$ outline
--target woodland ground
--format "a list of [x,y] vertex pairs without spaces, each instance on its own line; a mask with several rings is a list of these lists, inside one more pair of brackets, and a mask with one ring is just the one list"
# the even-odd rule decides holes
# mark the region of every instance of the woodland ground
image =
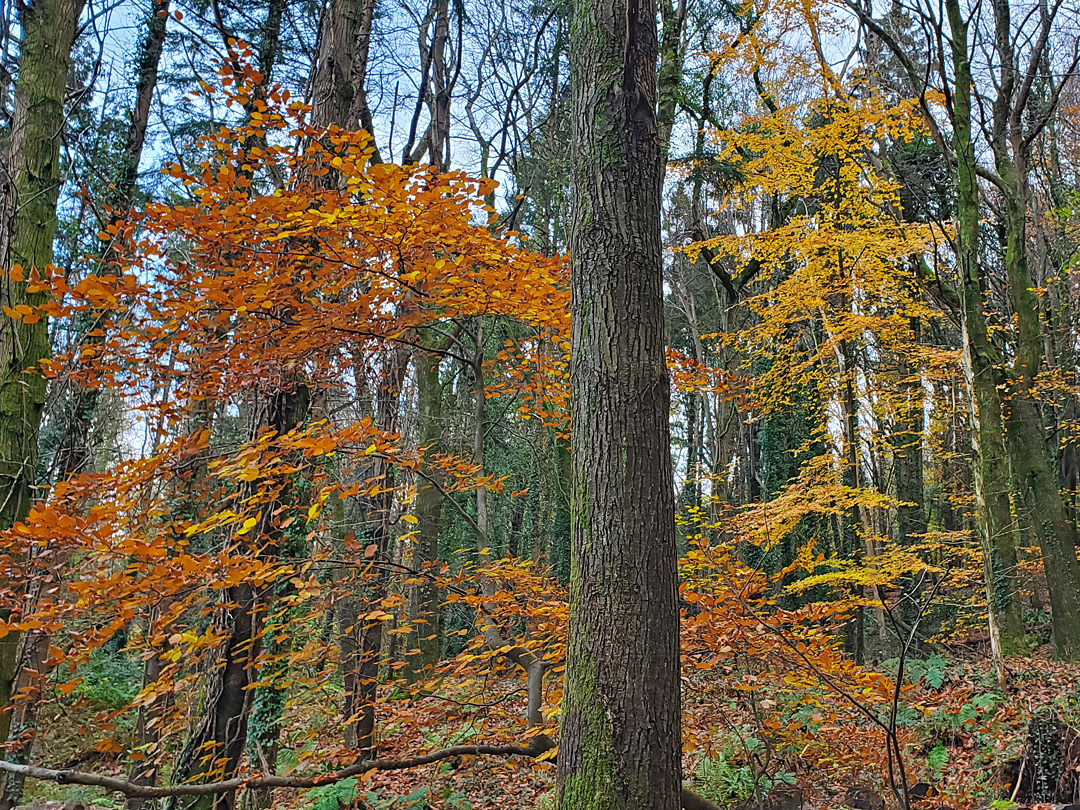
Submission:
[[[860,807],[851,788],[863,788],[862,803],[870,810],[890,795],[883,735],[834,692],[755,685],[754,674],[697,672],[684,679],[683,694],[687,749],[683,765],[689,783],[701,795],[725,807],[753,807],[755,791],[792,783],[799,788],[806,808]],[[973,646],[947,658],[937,655],[908,662],[909,678],[898,707],[897,724],[910,782],[931,785],[931,795],[914,806],[926,808],[1052,808],[1058,803],[1009,801],[1033,716],[1048,709],[1067,726],[1080,727],[1080,671],[1042,657],[1008,659],[1009,679],[1006,691],[998,687],[995,673],[980,660],[981,651]],[[469,757],[304,791],[277,791],[274,807],[331,810],[364,802],[373,810],[501,810],[505,808],[552,808],[553,767],[529,760]],[[112,710],[131,698],[130,663],[100,655],[88,670],[79,695],[52,708],[43,727],[39,761],[46,767],[78,769],[123,776],[128,766],[120,752],[85,747],[89,730],[111,727],[117,737],[133,722],[126,713]],[[475,698],[475,687],[446,688],[444,705],[449,706],[425,728],[388,728],[380,754],[389,757],[477,740],[486,709],[469,707]],[[116,810],[123,807],[122,797],[106,796],[94,788],[38,782],[31,786],[26,803],[76,802]],[[280,772],[296,766],[305,754],[334,743],[339,729],[314,718],[297,735],[307,739],[279,757]],[[514,698],[517,684],[510,681],[485,689],[486,704]],[[386,686],[382,706],[393,705],[392,686]],[[1016,798],[1032,793],[1029,774]],[[1063,764],[1080,774],[1080,758]],[[895,661],[885,661],[880,669],[895,672]],[[885,716],[888,706],[873,707]]]

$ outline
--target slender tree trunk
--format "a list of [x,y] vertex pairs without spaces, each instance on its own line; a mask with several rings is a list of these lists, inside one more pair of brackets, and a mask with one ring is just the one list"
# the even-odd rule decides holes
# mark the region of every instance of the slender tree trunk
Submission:
[[659,47],[659,67],[657,85],[657,119],[661,156],[665,162],[669,159],[670,139],[675,120],[680,91],[682,87],[685,50],[683,44],[683,35],[687,13],[687,0],[675,0],[674,5],[667,0],[660,0],[662,29]]
[[[430,65],[431,85],[429,106],[430,120],[425,146],[430,161],[441,173],[449,169],[450,105],[452,90],[447,49],[450,33],[450,8],[448,0],[434,0],[430,13],[434,13],[434,27],[430,50],[426,55]],[[420,566],[435,564],[438,560],[438,540],[442,525],[442,508],[445,498],[441,488],[443,477],[432,465],[425,463],[421,469],[423,474],[417,484],[416,512],[419,541],[415,549],[415,563]],[[417,379],[421,444],[427,454],[434,454],[442,444],[442,406],[443,390],[437,353],[428,353],[423,348],[414,354]],[[423,630],[426,636],[436,635],[420,644],[421,653],[410,663],[408,676],[414,678],[436,661],[441,644],[437,632],[442,594],[432,582],[415,587],[412,597],[411,613],[434,625]]]
[[700,504],[700,477],[699,473],[700,439],[700,415],[701,407],[699,399],[700,395],[696,390],[685,393],[684,401],[686,425],[686,479],[683,486],[681,500],[683,505],[697,508]]
[[555,483],[553,519],[550,529],[550,538],[547,550],[559,581],[564,584],[569,583],[571,563],[571,513],[572,465],[571,449],[568,441],[553,431],[552,440],[554,460],[554,475]]
[[[485,436],[487,427],[486,406],[486,385],[483,365],[484,359],[484,328],[483,317],[477,318],[474,347],[474,353],[471,361],[474,386],[474,417],[473,462],[479,469],[482,476],[485,463]],[[476,519],[478,530],[478,552],[483,550],[483,545],[491,541],[488,535],[489,512],[488,505],[488,492],[486,486],[476,488]]]
[[[844,377],[842,404],[842,415],[845,465],[842,474],[843,485],[857,489],[861,485],[859,472],[860,466],[858,447],[858,403],[855,395],[853,354],[847,341],[841,341],[839,353]],[[860,603],[854,610],[844,630],[844,649],[859,666],[865,662],[865,610]],[[844,556],[853,561],[861,560],[863,555],[858,536],[858,527],[861,523],[860,506],[852,506],[844,517],[841,529]],[[863,597],[862,588],[857,586],[855,596]]]
[[[226,589],[224,624],[228,632],[206,690],[205,713],[201,723],[189,737],[172,775],[173,782],[229,779],[239,771],[249,743],[248,733],[256,692],[255,684],[261,674],[257,662],[262,647],[264,626],[268,612],[273,607],[274,593],[259,592],[251,583],[244,582]],[[277,436],[285,435],[305,419],[310,405],[310,389],[299,383],[289,388],[274,390],[267,396],[257,398],[250,435],[254,438],[262,428],[269,428]],[[250,115],[256,99],[264,98],[280,53],[280,37],[286,0],[269,0],[256,57],[258,70],[262,77],[245,109]],[[272,557],[280,553],[284,535],[276,515],[293,505],[292,487],[285,483],[277,500],[262,510],[257,524],[248,537],[247,552]],[[232,791],[198,798],[186,810],[235,810],[237,793]],[[253,492],[241,492],[241,503],[250,497]],[[267,736],[260,733],[260,742],[266,744]],[[174,808],[178,806],[174,800],[167,806]],[[227,39],[227,31],[220,31],[222,37]]]
[[681,740],[679,630],[673,490],[668,420],[670,393],[665,361],[660,220],[663,167],[655,114],[657,40],[655,3],[644,0],[579,0],[576,4],[570,52],[574,103],[573,124],[572,310],[571,389],[573,474],[570,618],[556,794],[561,810],[676,810],[680,805]]
[[448,170],[450,163],[450,127],[451,123],[450,108],[452,90],[451,81],[451,64],[448,58],[448,45],[450,34],[450,7],[449,0],[434,0],[435,14],[434,30],[431,48],[431,70],[433,95],[429,104],[430,118],[428,137],[428,152],[430,163],[436,166],[443,172]]
[[[145,758],[141,760],[132,762],[127,779],[134,784],[154,785],[158,780],[160,773],[153,755],[157,753],[156,747],[160,739],[159,723],[164,717],[166,707],[157,701],[148,706],[140,706],[137,712],[135,731],[134,750],[143,754]],[[167,650],[163,649],[154,651],[144,665],[142,686],[145,687],[156,682],[161,678],[165,660],[164,654]],[[125,802],[125,810],[149,810],[157,805],[156,800],[134,797],[129,797]],[[162,613],[160,609],[151,610],[147,617],[148,633],[152,631],[153,621]]]
[[[348,671],[355,674],[354,686],[346,694],[346,715],[355,726],[355,731],[346,730],[346,738],[353,734],[361,756],[367,758],[374,757],[376,741],[376,723],[375,708],[384,638],[382,620],[372,620],[354,629],[360,634],[356,660],[346,662]],[[372,474],[382,481],[379,493],[370,500],[366,510],[372,529],[372,542],[375,546],[375,560],[389,560],[392,542],[390,518],[393,492],[393,467],[379,460]],[[376,397],[375,422],[380,429],[392,433],[396,433],[401,392],[407,367],[408,355],[396,347],[386,354],[387,363],[381,388]],[[370,605],[378,606],[388,593],[389,583],[385,573],[377,574],[364,596]]]
[[[928,531],[924,497],[923,450],[923,437],[925,433],[925,395],[922,381],[914,367],[905,359],[901,358],[901,391],[896,428],[890,437],[896,466],[896,485],[897,497],[902,503],[897,509],[897,540],[904,545],[910,545],[918,541],[918,536]],[[913,321],[913,339],[918,343],[918,323]]]
[[[206,698],[206,715],[199,732],[190,738],[173,778],[174,784],[183,781],[201,782],[232,778],[238,770],[247,744],[247,732],[256,676],[255,662],[260,651],[260,633],[264,609],[252,584],[242,583],[227,590],[228,610],[227,617],[229,636],[220,656],[221,664],[220,674],[211,680]],[[236,803],[235,792],[200,797],[194,802],[193,810],[233,810]]]
[[[890,437],[894,458],[896,496],[899,503],[896,509],[897,529],[896,539],[901,546],[916,545],[929,528],[925,504],[923,439],[926,428],[925,394],[921,377],[907,358],[899,357],[901,380],[895,429]],[[910,575],[904,582],[904,597],[900,611],[902,619],[909,624],[915,621],[919,613],[917,579]],[[912,331],[914,343],[919,344],[919,324],[917,319],[912,319]]]
[[[445,497],[441,488],[443,476],[435,466],[425,460],[420,469],[415,506],[418,534],[414,563],[415,567],[426,567],[430,570],[437,565],[439,557],[438,541],[443,521],[442,514]],[[415,357],[418,399],[418,443],[426,456],[443,445],[443,387],[440,377],[440,359],[438,355],[420,352]],[[413,595],[413,616],[425,622],[415,627],[418,637],[416,647],[421,651],[409,660],[409,677],[418,677],[438,660],[441,643],[438,633],[441,598],[440,589],[432,582],[428,581],[416,586]]]
[[[350,128],[359,125],[373,135],[373,125],[366,93],[366,80],[371,36],[377,0],[332,0],[321,26],[320,47],[313,79],[313,120],[318,126]],[[359,604],[348,598],[339,606],[337,618],[344,689],[343,732],[345,744],[351,748],[360,748],[366,756],[375,750],[375,703],[384,635],[381,621],[361,622]],[[382,431],[395,432],[400,394],[406,368],[405,354],[395,349],[386,354],[385,377],[375,398],[375,422]],[[377,461],[373,475],[382,476],[381,491],[368,502],[365,509],[379,560],[387,560],[391,547],[390,512],[392,504],[391,468]],[[372,605],[385,597],[388,585],[386,573],[381,571],[362,598]],[[382,162],[377,147],[371,161]]]
[[[227,589],[225,619],[228,635],[219,657],[219,667],[207,688],[204,719],[199,729],[189,738],[173,776],[173,781],[209,781],[232,778],[238,771],[249,742],[248,732],[257,691],[253,684],[268,673],[260,671],[257,662],[263,643],[263,631],[268,612],[274,608],[274,593],[259,592],[251,583],[244,582]],[[269,400],[264,424],[278,436],[289,432],[306,417],[309,405],[305,389],[280,392]],[[282,552],[287,535],[277,526],[276,514],[283,508],[294,504],[290,486],[284,486],[276,501],[265,506],[250,536],[262,545],[258,554],[273,558]],[[235,791],[197,798],[191,810],[234,810],[236,797]],[[272,729],[277,716],[263,713],[260,741],[266,746],[268,740],[276,737]],[[251,497],[253,491],[242,493],[241,502]],[[266,689],[280,691],[272,683]]]

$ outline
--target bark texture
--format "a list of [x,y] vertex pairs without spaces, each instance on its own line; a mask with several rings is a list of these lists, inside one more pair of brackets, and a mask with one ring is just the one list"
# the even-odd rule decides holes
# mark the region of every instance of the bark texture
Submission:
[[[84,0],[40,0],[20,6],[22,48],[8,164],[5,176],[2,218],[0,222],[0,259],[5,270],[20,264],[28,274],[31,268],[45,269],[53,260],[53,243],[57,228],[56,208],[61,182],[59,152],[64,126],[64,99],[69,61]],[[50,353],[47,320],[14,319],[0,313],[0,529],[7,529],[27,515],[31,504],[37,461],[37,443],[47,384],[35,370]],[[12,717],[8,711],[15,680],[19,635],[11,632],[0,643],[0,727],[0,744],[8,739]],[[43,304],[48,293],[28,293],[26,283],[5,278],[0,281],[0,304],[8,308]]]
[[371,115],[366,98],[366,81],[368,58],[376,1],[372,0],[334,0],[329,6],[322,21],[318,58],[313,77],[313,107],[317,112],[317,124],[321,126],[335,125],[348,130],[360,125],[370,133],[372,129]]
[[571,250],[572,260],[572,311],[571,390],[573,462],[570,627],[558,766],[557,806],[563,810],[674,810],[680,806],[681,751],[678,616],[674,506],[668,420],[670,393],[664,351],[660,209],[663,168],[655,110],[657,55],[655,0],[578,0],[575,9],[570,50],[574,101]]
[[[442,474],[436,467],[425,460],[420,469],[424,476],[417,480],[417,492],[414,510],[419,531],[413,560],[414,567],[437,566],[439,557],[438,538],[443,523],[442,514],[445,497],[442,487]],[[418,353],[415,358],[418,399],[418,445],[426,451],[443,445],[443,387],[440,378],[440,357]],[[417,679],[438,661],[441,644],[439,633],[441,593],[435,582],[428,580],[416,586],[411,595],[413,602],[411,612],[414,618],[427,623],[416,628],[417,637],[415,646],[420,652],[409,659],[408,675]]]
[[972,79],[968,48],[968,24],[957,0],[948,0],[946,7],[952,39],[952,59],[955,77],[953,109],[953,148],[957,162],[957,255],[961,281],[962,319],[965,370],[971,402],[972,441],[977,461],[973,467],[979,528],[987,589],[992,650],[995,659],[1022,646],[1024,631],[1019,608],[1017,577],[1017,529],[1010,502],[1011,490],[999,385],[1001,370],[1000,354],[989,338],[979,264],[979,201],[974,144],[972,138]]
[[[1040,298],[1036,295],[1028,264],[1027,221],[1030,195],[1024,120],[1029,85],[1019,72],[1008,1],[996,0],[993,4],[999,80],[994,106],[991,145],[1003,199],[1001,214],[1004,233],[1003,246],[1010,301],[1016,317],[1016,356],[1008,376],[1010,385],[1006,414],[1006,427],[1013,474],[1025,517],[1041,548],[1051,606],[1053,641],[1059,656],[1071,660],[1080,659],[1080,565],[1077,560],[1074,528],[1060,490],[1056,459],[1045,437],[1042,410],[1034,384],[1045,360]],[[1049,34],[1049,23],[1044,17],[1041,43]]]

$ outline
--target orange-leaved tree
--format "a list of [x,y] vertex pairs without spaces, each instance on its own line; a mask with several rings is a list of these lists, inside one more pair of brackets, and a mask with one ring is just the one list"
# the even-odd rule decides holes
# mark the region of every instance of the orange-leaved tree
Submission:
[[[406,448],[358,406],[371,357],[395,345],[425,346],[425,335],[452,329],[453,320],[493,315],[515,320],[525,336],[514,352],[515,363],[542,362],[566,331],[561,260],[542,257],[488,228],[483,200],[490,184],[424,167],[373,164],[367,135],[306,124],[306,110],[278,87],[257,95],[258,73],[229,64],[216,100],[247,110],[244,121],[203,138],[197,166],[171,166],[177,195],[109,225],[108,239],[122,232],[126,253],[113,265],[70,284],[51,268],[35,272],[29,283],[51,299],[23,317],[91,315],[104,319],[87,344],[49,364],[50,374],[121,397],[135,417],[125,432],[130,456],[102,473],[78,475],[58,484],[50,498],[5,536],[11,574],[46,578],[59,593],[42,614],[15,603],[9,629],[49,626],[57,641],[51,665],[76,662],[117,634],[155,666],[137,700],[157,730],[139,757],[159,757],[191,729],[173,774],[203,781],[232,778],[241,768],[252,723],[281,727],[286,689],[299,682],[298,664],[325,659],[340,642],[325,620],[338,601],[374,594],[356,621],[369,626],[393,619],[396,595],[367,587],[396,563],[394,557],[345,525],[341,511],[324,507],[370,496],[391,485],[385,475],[371,475],[371,459],[402,468],[392,523],[408,527],[411,481],[421,469],[440,469],[447,491],[500,485],[460,459],[427,447]],[[277,420],[262,413],[299,389],[321,404],[310,419],[303,409]],[[325,665],[307,694],[334,694]],[[370,705],[348,709],[373,715]]]

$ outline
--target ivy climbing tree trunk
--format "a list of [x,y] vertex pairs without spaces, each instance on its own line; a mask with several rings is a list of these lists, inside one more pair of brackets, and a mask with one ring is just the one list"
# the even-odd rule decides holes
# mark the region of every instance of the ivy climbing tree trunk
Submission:
[[563,810],[674,810],[680,806],[681,745],[679,675],[679,625],[673,492],[668,420],[670,392],[665,360],[660,219],[663,168],[656,117],[657,25],[655,0],[578,0],[575,6],[570,53],[573,94],[572,222],[569,242],[572,259],[572,304],[571,395],[573,474],[569,640],[558,759],[557,806]]
[[[5,271],[20,265],[28,275],[31,268],[45,269],[53,260],[53,243],[57,228],[56,212],[61,180],[59,152],[64,126],[64,99],[69,61],[84,0],[38,0],[20,6],[21,57],[5,183],[0,236],[0,260]],[[0,529],[6,529],[28,515],[37,463],[37,442],[46,391],[46,380],[33,370],[50,354],[48,326],[44,318],[13,319],[0,313]],[[19,635],[11,632],[0,643],[0,744],[8,739],[11,723],[10,706],[16,670]],[[6,312],[18,307],[41,305],[49,295],[45,292],[31,293],[17,274],[9,274],[0,281],[0,302]]]

